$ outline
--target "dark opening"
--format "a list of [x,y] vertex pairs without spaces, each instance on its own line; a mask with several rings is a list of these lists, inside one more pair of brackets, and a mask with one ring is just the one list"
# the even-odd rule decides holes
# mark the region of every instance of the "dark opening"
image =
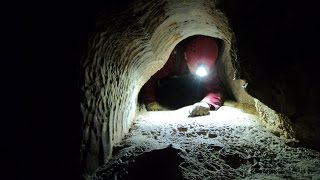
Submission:
[[179,78],[170,78],[163,80],[166,82],[162,83],[159,83],[159,86],[157,87],[156,96],[157,102],[166,108],[174,110],[177,109],[193,104],[202,100],[202,93],[201,91],[204,87],[203,83],[198,79],[200,78],[195,78],[191,75],[192,76],[187,76]]

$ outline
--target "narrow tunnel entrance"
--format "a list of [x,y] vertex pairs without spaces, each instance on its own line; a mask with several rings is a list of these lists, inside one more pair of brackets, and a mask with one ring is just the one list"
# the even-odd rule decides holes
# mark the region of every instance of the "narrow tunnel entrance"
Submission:
[[[194,35],[183,40],[177,44],[171,53],[165,65],[149,79],[149,81],[141,88],[139,95],[139,104],[146,104],[155,101],[165,110],[175,110],[199,102],[205,98],[207,94],[212,92],[221,94],[221,98],[225,99],[230,97],[226,92],[224,86],[219,77],[217,65],[221,58],[222,54],[222,41],[221,39],[200,35]],[[201,66],[205,67],[208,72],[207,76],[202,77],[197,74],[196,69]]]

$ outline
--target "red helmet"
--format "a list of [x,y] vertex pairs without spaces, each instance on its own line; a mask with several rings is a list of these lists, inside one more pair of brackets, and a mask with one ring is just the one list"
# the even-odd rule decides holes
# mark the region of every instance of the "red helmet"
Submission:
[[195,36],[190,39],[185,46],[185,56],[188,67],[191,73],[194,74],[199,67],[206,69],[207,72],[210,72],[213,68],[216,62],[218,55],[218,46],[215,38],[214,38],[207,36]]

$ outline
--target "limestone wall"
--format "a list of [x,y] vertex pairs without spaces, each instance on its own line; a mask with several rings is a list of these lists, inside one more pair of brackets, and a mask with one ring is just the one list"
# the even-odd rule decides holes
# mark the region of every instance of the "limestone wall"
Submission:
[[83,96],[81,104],[81,109],[83,116],[83,138],[81,146],[81,161],[86,171],[90,174],[100,165],[111,157],[113,145],[119,142],[128,131],[137,111],[137,97],[141,87],[153,74],[163,66],[176,44],[188,37],[194,35],[205,35],[223,39],[223,53],[220,60],[221,74],[229,92],[235,96],[238,101],[248,103],[253,103],[242,87],[244,80],[233,80],[234,75],[235,57],[232,48],[233,34],[224,15],[216,9],[214,0],[142,0],[136,2],[125,11],[110,17],[101,16],[96,28],[96,33],[89,43],[88,53],[82,62],[85,78],[84,84],[82,88]]

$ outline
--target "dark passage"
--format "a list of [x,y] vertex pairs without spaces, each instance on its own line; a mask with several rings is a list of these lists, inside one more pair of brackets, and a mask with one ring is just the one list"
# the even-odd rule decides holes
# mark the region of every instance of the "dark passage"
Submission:
[[174,110],[181,108],[185,106],[191,105],[202,100],[203,96],[202,94],[203,84],[199,78],[195,78],[194,76],[190,75],[178,78],[171,77],[173,78],[168,78],[164,80],[160,81],[159,85],[156,92],[156,97],[159,103],[160,104],[165,107],[169,109]]

